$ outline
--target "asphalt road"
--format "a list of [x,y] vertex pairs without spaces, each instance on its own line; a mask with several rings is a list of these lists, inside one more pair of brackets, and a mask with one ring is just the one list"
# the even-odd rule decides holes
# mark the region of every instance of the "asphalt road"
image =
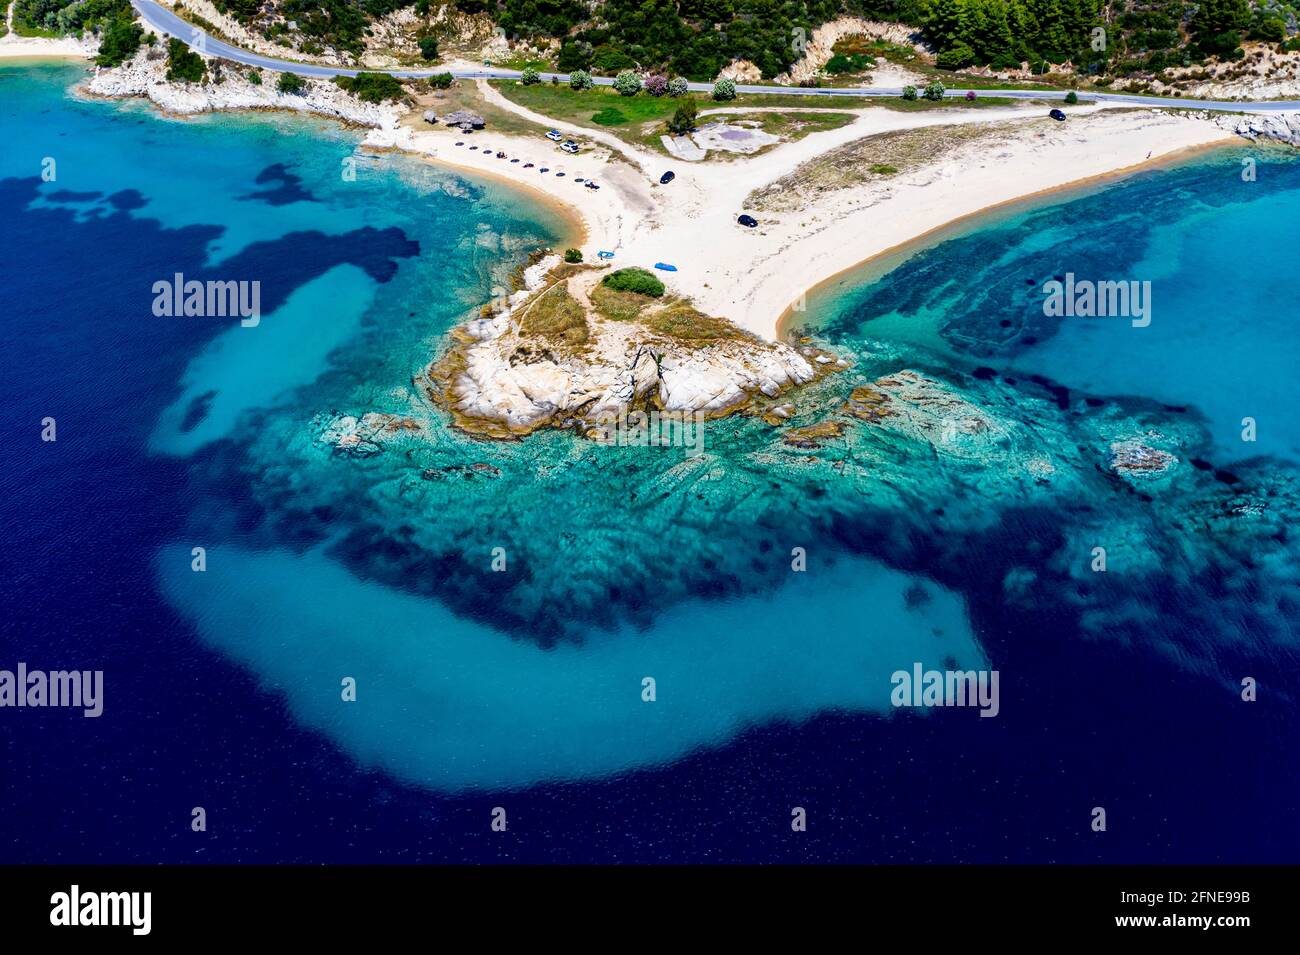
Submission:
[[[180,39],[198,52],[251,66],[308,77],[327,78],[339,75],[354,76],[359,71],[330,66],[299,63],[250,52],[212,37],[198,27],[186,22],[152,0],[131,0],[132,5],[149,25],[162,34]],[[1100,101],[1141,106],[1193,108],[1229,112],[1269,112],[1300,111],[1300,100],[1247,102],[1215,101],[1096,92],[1080,93],[1080,101]],[[897,88],[835,88],[783,87],[737,84],[737,91],[745,93],[775,93],[821,98],[877,96],[896,97],[902,92]],[[1041,99],[1064,98],[1065,92],[1051,91],[982,89],[975,91],[978,95],[1017,99]],[[454,77],[470,79],[514,79],[522,75],[517,71],[486,67],[470,71],[452,70]],[[383,71],[400,78],[420,78],[448,71],[438,68],[424,70]],[[689,83],[691,90],[710,91],[713,85],[706,83]],[[542,80],[549,81],[553,75],[567,83],[567,74],[541,73]],[[612,85],[612,77],[592,77],[597,85]],[[965,89],[949,89],[948,96],[965,96]]]

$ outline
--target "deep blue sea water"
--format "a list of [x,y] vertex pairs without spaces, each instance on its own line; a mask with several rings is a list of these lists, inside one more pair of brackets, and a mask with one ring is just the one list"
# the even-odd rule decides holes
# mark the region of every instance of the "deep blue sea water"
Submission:
[[[863,430],[816,456],[787,452],[757,420],[727,420],[708,431],[708,455],[690,461],[658,449],[605,449],[553,432],[513,444],[480,444],[449,429],[415,383],[446,335],[530,249],[558,239],[546,211],[515,195],[401,158],[358,154],[356,136],[324,122],[273,116],[163,120],[143,105],[79,101],[65,92],[82,71],[63,66],[0,68],[0,262],[4,262],[4,349],[0,664],[105,669],[105,715],[93,721],[65,711],[1,710],[0,861],[1099,861],[1292,861],[1297,851],[1297,544],[1294,306],[1286,293],[1300,197],[1300,167],[1270,155],[1256,183],[1240,183],[1236,156],[1214,156],[1004,218],[915,255],[888,275],[833,288],[811,300],[810,325],[865,376],[919,368],[993,415],[1007,442],[955,463]],[[1154,280],[1152,327],[1045,324],[1029,286],[1066,269]],[[1000,669],[1001,713],[890,711],[888,672],[914,662]],[[262,280],[263,322],[153,316],[151,283],[174,275]],[[1098,468],[1109,439],[1153,431],[1175,443],[1181,464],[1172,481],[1143,492]],[[342,455],[321,436],[344,415],[410,415],[421,428],[370,458]],[[860,379],[844,376],[797,400],[806,421],[831,412]],[[1101,580],[1085,568],[1093,544],[1105,542],[1113,569]],[[1247,413],[1260,421],[1259,442],[1244,448],[1232,423]],[[1025,479],[1023,461],[1052,461],[1056,478]],[[1260,701],[1241,702],[1238,681],[1258,678]],[[790,573],[791,548],[807,550],[808,573]],[[808,809],[808,832],[791,832],[791,807]],[[191,572],[191,547],[207,547],[208,571]],[[357,679],[357,703],[339,701],[343,676]],[[190,831],[192,807],[207,809],[208,832]],[[507,808],[509,830],[489,831],[494,806]],[[488,570],[494,547],[508,554],[509,573]],[[1090,831],[1094,806],[1107,808],[1107,832]],[[57,419],[58,441],[39,440],[44,417]],[[656,677],[657,702],[640,699],[643,676]]]

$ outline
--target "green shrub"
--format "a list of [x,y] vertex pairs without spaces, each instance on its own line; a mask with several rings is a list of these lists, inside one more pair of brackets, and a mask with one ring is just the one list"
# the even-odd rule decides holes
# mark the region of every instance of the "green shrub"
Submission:
[[434,90],[449,89],[454,83],[454,76],[449,72],[434,74],[428,78],[429,87]]
[[947,70],[957,70],[971,65],[976,59],[974,51],[964,42],[959,41],[940,53],[936,59],[936,67]]
[[296,74],[286,72],[280,74],[277,83],[277,90],[282,93],[296,95],[302,95],[306,92],[307,84],[302,78]]
[[642,80],[636,73],[630,70],[624,70],[617,75],[612,86],[621,96],[634,96],[642,89]]
[[698,113],[698,107],[694,98],[689,98],[682,101],[667,124],[669,131],[676,135],[684,135],[695,129]]
[[132,58],[141,45],[143,37],[143,29],[134,23],[130,12],[125,10],[119,12],[104,29],[98,54],[95,59],[96,64],[102,66],[116,66]]
[[419,39],[418,43],[421,57],[426,61],[435,61],[438,57],[438,43],[436,38],[430,37],[424,37]]
[[404,98],[405,91],[400,82],[389,74],[361,72],[354,77],[339,76],[334,78],[334,83],[365,102],[376,103]]
[[683,77],[677,76],[669,80],[667,88],[668,95],[672,97],[679,97],[685,95],[688,91],[688,81]]
[[736,85],[733,79],[726,78],[716,80],[712,92],[712,98],[717,101],[727,101],[735,99],[736,95]]
[[633,267],[618,270],[605,277],[602,284],[616,291],[623,291],[632,292],[653,297],[661,297],[665,291],[665,286],[659,279],[646,269]]
[[181,41],[171,37],[168,44],[168,66],[166,75],[168,80],[187,82],[202,82],[206,75],[206,67],[202,58],[191,50]]
[[577,90],[589,90],[595,85],[591,75],[587,70],[579,69],[571,72],[569,76],[569,84],[572,89]]
[[926,100],[939,101],[943,99],[946,89],[943,83],[936,80],[927,85],[922,94]]
[[835,75],[863,72],[876,61],[870,55],[854,53],[849,54],[841,53],[835,53],[824,67],[825,72]]
[[905,85],[901,91],[901,98],[906,101],[915,101],[918,97],[918,92],[916,87],[912,85]]
[[527,66],[521,73],[520,81],[523,85],[527,86],[538,85],[541,81],[540,76],[537,70]]
[[581,263],[583,260],[583,255],[581,250],[574,248],[565,249],[564,258],[565,263]]
[[577,70],[585,70],[590,66],[592,55],[592,46],[588,43],[565,40],[562,45],[556,61],[557,68],[562,72],[571,73]]
[[1066,95],[1064,98],[1064,103],[1068,105],[1073,105],[1078,103],[1078,96],[1075,91],[1071,90]]
[[247,77],[248,81],[253,85],[258,86],[262,85],[262,79],[260,71],[256,69],[251,69]]
[[1274,16],[1266,16],[1252,28],[1249,34],[1250,39],[1280,43],[1286,40],[1286,27],[1284,22],[1281,18]]
[[629,56],[622,51],[608,45],[603,44],[596,47],[591,58],[591,68],[606,73],[632,68],[636,66],[636,62]]

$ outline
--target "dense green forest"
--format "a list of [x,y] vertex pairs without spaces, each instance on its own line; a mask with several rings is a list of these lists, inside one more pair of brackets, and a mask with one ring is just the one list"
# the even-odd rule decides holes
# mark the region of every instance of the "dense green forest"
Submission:
[[80,35],[86,32],[99,33],[121,14],[130,12],[129,0],[16,0],[14,7],[15,32],[25,35],[42,34],[59,36]]
[[797,41],[823,22],[845,14],[912,25],[935,48],[939,68],[954,69],[977,65],[1007,70],[1028,63],[1037,70],[1069,61],[1080,71],[1091,74],[1157,72],[1169,66],[1188,65],[1210,56],[1237,58],[1243,38],[1282,42],[1298,20],[1290,3],[1265,0],[1254,6],[1247,0],[1134,0],[1106,5],[1102,0],[679,0],[604,0],[594,17],[581,0],[455,0],[461,11],[490,13],[509,36],[557,38],[562,42],[557,67],[612,72],[626,68],[661,69],[705,81],[734,59],[752,60],[768,79],[788,70],[803,50]]
[[[916,29],[934,49],[941,69],[983,66],[1006,70],[1027,63],[1037,71],[1069,61],[1081,72],[1097,76],[1151,73],[1204,61],[1207,57],[1238,58],[1246,38],[1300,48],[1300,40],[1286,40],[1297,24],[1296,0],[1097,0],[603,0],[593,5],[583,0],[451,0],[461,13],[488,15],[510,38],[560,40],[556,66],[563,71],[583,69],[610,75],[624,69],[655,70],[707,81],[734,59],[751,60],[768,79],[787,71],[803,52],[805,42],[817,25],[845,14],[904,23]],[[412,4],[418,13],[427,13],[439,0],[214,0],[218,9],[268,37],[312,55],[328,47],[360,54],[372,20]],[[133,49],[134,38],[117,19],[127,8],[127,0],[17,0],[14,19],[19,32],[76,33],[115,26],[114,49]],[[873,59],[863,53],[837,56],[832,73],[857,72]]]

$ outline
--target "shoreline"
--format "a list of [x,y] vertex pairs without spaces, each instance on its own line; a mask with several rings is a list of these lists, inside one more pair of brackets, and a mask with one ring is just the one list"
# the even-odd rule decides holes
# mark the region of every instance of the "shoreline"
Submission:
[[[806,300],[851,273],[905,258],[1005,209],[1076,192],[1241,142],[1241,138],[1202,119],[1138,109],[1079,108],[1069,125],[1042,124],[1036,111],[1021,106],[992,108],[974,114],[951,109],[924,113],[895,113],[874,108],[850,110],[858,119],[836,130],[809,135],[752,158],[725,163],[657,161],[650,176],[599,145],[567,157],[542,138],[490,130],[472,135],[488,152],[453,153],[454,132],[422,127],[409,109],[368,107],[327,86],[294,103],[230,77],[220,96],[205,88],[160,95],[156,66],[138,60],[77,87],[85,95],[146,98],[162,116],[209,112],[290,111],[369,130],[357,145],[364,150],[402,152],[466,177],[512,189],[555,216],[558,245],[579,248],[590,263],[601,248],[617,253],[616,267],[679,263],[682,269],[658,277],[705,313],[722,318],[768,342],[779,341],[789,334],[795,315],[806,315]],[[842,147],[892,133],[1004,123],[1007,131],[982,144],[916,164],[895,179],[862,182],[810,198],[798,209],[759,211],[760,228],[751,231],[736,226],[736,217],[760,191]],[[529,177],[519,165],[494,165],[497,151],[552,166],[558,176]],[[659,166],[676,168],[677,180],[664,188],[654,178]],[[572,185],[579,175],[599,179],[603,189],[595,193]],[[87,55],[62,51],[31,56],[56,62]]]
[[[486,169],[445,159],[440,155],[434,155],[401,146],[384,147],[368,145],[364,147],[376,152],[394,151],[437,167],[449,169],[472,180],[477,179],[507,189],[522,193],[528,199],[556,214],[563,224],[556,242],[562,245],[581,249],[591,238],[591,227],[578,207],[545,190],[517,179]],[[557,251],[563,253],[563,247]]]
[[[12,30],[0,39],[0,64],[33,60],[50,60],[57,61],[75,59],[93,62],[98,46],[98,42],[72,37],[31,37],[15,34]],[[11,5],[6,2],[6,12]]]
[[981,209],[966,213],[871,255],[810,285],[777,317],[776,340],[786,340],[794,329],[793,318],[808,315],[807,310],[796,310],[795,304],[801,297],[806,302],[815,296],[828,294],[830,284],[844,280],[852,273],[864,273],[864,286],[879,279],[917,253],[997,221],[1001,215],[1011,216],[1029,210],[1038,205],[1051,205],[1063,197],[1078,198],[1139,173],[1188,163],[1203,155],[1245,144],[1238,136],[1226,136],[1221,140],[1190,146],[1135,164],[999,201]]
[[13,65],[17,66],[38,64],[42,62],[59,63],[65,64],[69,61],[81,60],[90,67],[92,58],[88,54],[76,52],[47,52],[43,51],[11,53],[4,46],[0,46],[0,66]]

